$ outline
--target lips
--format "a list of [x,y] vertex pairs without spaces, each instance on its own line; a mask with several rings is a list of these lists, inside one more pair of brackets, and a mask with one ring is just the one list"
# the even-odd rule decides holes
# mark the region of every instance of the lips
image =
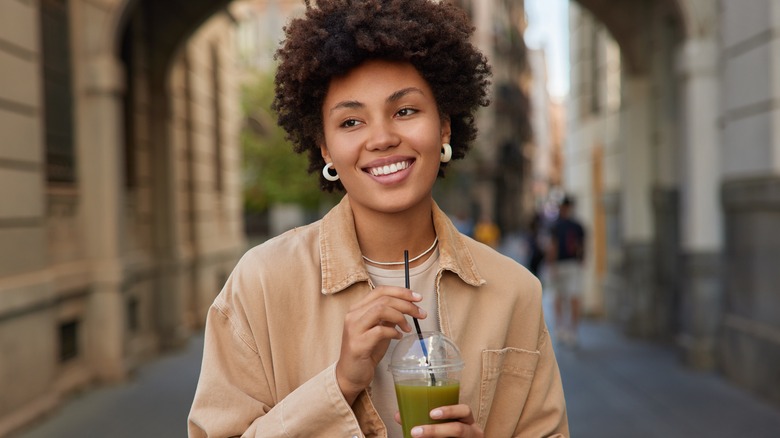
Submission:
[[374,176],[383,176],[390,175],[403,170],[409,168],[412,162],[411,160],[406,160],[379,166],[366,168],[365,171]]

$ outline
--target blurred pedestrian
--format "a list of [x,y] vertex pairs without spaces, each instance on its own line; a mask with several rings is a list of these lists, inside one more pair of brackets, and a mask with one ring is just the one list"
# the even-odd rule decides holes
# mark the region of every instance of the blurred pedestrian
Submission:
[[[274,108],[296,151],[308,155],[310,171],[319,171],[321,188],[346,192],[340,203],[315,223],[291,230],[248,251],[238,264],[208,311],[201,373],[188,422],[190,437],[260,436],[313,437],[402,437],[394,385],[387,367],[393,343],[412,330],[413,316],[425,330],[440,330],[458,345],[465,365],[460,381],[459,404],[438,407],[427,413],[437,424],[415,426],[411,431],[415,437],[568,437],[568,424],[560,374],[543,315],[540,283],[516,262],[458,232],[432,198],[433,186],[451,160],[464,158],[477,129],[473,113],[487,102],[490,69],[485,58],[471,42],[473,29],[465,12],[449,2],[430,0],[307,0],[306,13],[285,26],[285,40],[276,54],[279,61]],[[405,273],[404,250],[408,250],[410,270]]]
[[574,199],[567,195],[560,204],[558,217],[550,227],[549,242],[545,261],[547,265],[551,285],[555,292],[554,307],[555,313],[556,335],[563,343],[574,346],[578,344],[578,330],[581,313],[581,299],[583,291],[583,264],[585,255],[584,248],[585,231],[580,222],[573,217]]
[[543,220],[540,213],[534,213],[529,223],[527,239],[527,261],[526,265],[533,274],[539,278],[542,263],[545,257],[545,253],[544,246],[542,242]]

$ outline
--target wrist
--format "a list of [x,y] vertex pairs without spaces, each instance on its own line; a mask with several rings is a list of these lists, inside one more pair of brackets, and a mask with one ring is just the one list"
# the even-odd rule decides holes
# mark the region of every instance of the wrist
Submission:
[[350,406],[352,405],[362,391],[363,389],[352,383],[347,379],[343,377],[342,373],[340,371],[337,363],[336,370],[336,376],[337,384],[343,396]]

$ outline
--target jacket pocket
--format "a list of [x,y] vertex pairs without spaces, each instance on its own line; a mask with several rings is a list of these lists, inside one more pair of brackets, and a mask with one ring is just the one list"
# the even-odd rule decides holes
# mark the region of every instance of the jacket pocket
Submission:
[[518,421],[529,392],[540,356],[540,352],[508,347],[500,350],[483,350],[482,355],[482,370],[478,422],[484,427],[489,416],[499,418],[503,421]]

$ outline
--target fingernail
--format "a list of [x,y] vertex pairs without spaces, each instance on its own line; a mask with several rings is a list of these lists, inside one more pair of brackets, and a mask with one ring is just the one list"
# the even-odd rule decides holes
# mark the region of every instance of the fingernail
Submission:
[[415,292],[412,293],[413,298],[417,299],[421,299],[422,297],[421,295]]
[[442,410],[438,409],[437,409],[430,411],[430,416],[432,419],[436,419],[439,418],[443,416],[443,414]]
[[415,427],[411,429],[411,435],[414,436],[421,436],[423,433],[423,428],[421,427]]
[[419,313],[421,317],[423,317],[427,316],[427,312],[424,309],[420,308],[419,309]]

